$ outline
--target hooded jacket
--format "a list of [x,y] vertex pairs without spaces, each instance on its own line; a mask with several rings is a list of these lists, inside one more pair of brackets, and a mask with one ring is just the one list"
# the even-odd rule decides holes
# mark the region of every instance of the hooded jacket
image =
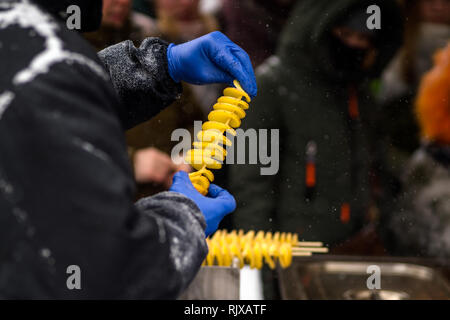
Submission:
[[[234,217],[237,228],[297,232],[303,239],[324,241],[328,245],[340,243],[359,229],[371,202],[370,170],[377,158],[374,132],[377,130],[376,111],[366,90],[368,80],[378,75],[400,45],[402,25],[400,11],[394,1],[374,1],[346,0],[340,1],[306,0],[300,2],[294,10],[281,37],[277,54],[266,61],[257,71],[258,95],[251,105],[251,109],[243,122],[243,129],[279,129],[280,166],[278,174],[270,176],[261,176],[259,165],[233,165],[231,172],[231,189],[238,202],[238,210]],[[379,51],[373,66],[357,79],[353,79],[349,74],[336,68],[334,61],[335,48],[330,35],[333,26],[356,7],[362,10],[373,4],[381,6],[382,24],[376,47]]]
[[[205,221],[197,206],[189,199],[177,193],[167,192],[134,203],[134,181],[126,149],[123,130],[148,119],[173,101],[182,91],[168,74],[165,42],[150,37],[137,49],[128,41],[106,49],[98,56],[77,32],[68,31],[56,13],[54,4],[64,2],[54,1],[0,0],[0,7],[0,295],[0,299],[107,298],[174,298],[187,286],[198,270],[207,252],[204,236]],[[94,15],[90,24],[94,26],[100,17]]]

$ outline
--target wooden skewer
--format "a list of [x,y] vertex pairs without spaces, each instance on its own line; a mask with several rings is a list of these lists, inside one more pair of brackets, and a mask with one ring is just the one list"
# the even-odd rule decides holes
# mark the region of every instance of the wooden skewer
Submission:
[[299,256],[312,256],[312,253],[310,252],[292,252],[292,256],[294,257]]
[[294,247],[292,248],[293,252],[309,252],[322,253],[326,253],[328,252],[328,248],[324,247],[320,248],[308,248],[298,247]]
[[323,242],[318,242],[302,241],[298,241],[296,245],[300,247],[323,247]]

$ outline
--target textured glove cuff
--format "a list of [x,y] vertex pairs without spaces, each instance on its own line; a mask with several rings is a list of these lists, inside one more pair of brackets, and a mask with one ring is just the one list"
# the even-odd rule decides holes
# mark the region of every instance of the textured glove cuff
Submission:
[[[172,76],[170,72],[168,58],[168,50],[169,44],[165,41],[158,38],[147,38],[142,43],[139,48],[140,61],[147,70],[152,70],[155,68],[160,69],[154,73],[162,85],[159,91],[163,95],[163,100],[172,100],[178,97],[182,91],[181,85]],[[154,64],[156,60],[158,63]]]
[[182,91],[182,87],[180,83],[176,83],[169,74],[169,69],[167,59],[167,51],[168,43],[157,38],[147,38],[142,43],[140,47],[136,48],[131,41],[125,41],[105,49],[98,54],[100,58],[109,71],[114,86],[124,106],[124,110],[119,110],[120,116],[126,128],[130,128],[151,118],[179,97]]

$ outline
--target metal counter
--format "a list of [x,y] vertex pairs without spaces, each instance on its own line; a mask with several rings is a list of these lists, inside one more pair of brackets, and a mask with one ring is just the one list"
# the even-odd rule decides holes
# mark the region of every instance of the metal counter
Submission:
[[[338,299],[361,300],[374,299],[387,300],[422,299],[450,299],[450,289],[448,280],[444,275],[448,269],[434,265],[432,261],[386,257],[369,257],[335,256],[328,255],[324,256],[314,256],[310,258],[295,258],[291,267],[284,270],[278,270],[281,295],[283,299]],[[378,266],[380,271],[380,289],[367,288],[367,280],[371,275],[366,268],[372,265]]]

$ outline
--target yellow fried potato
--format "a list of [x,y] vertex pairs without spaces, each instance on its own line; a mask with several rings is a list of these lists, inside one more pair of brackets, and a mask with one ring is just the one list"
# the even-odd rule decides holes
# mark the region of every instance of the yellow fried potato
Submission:
[[200,170],[205,167],[211,169],[220,169],[222,166],[221,162],[213,158],[212,158],[210,150],[195,149],[192,149],[187,152],[185,157],[185,161],[196,169]]
[[221,131],[222,132],[226,131],[230,133],[231,135],[236,136],[236,132],[231,126],[221,122],[215,121],[208,121],[204,123],[203,122],[202,129],[205,130],[212,130],[212,129]]
[[241,121],[239,117],[234,113],[230,111],[224,110],[215,110],[210,112],[208,116],[208,120],[227,124],[228,123],[232,128],[236,128],[240,126],[241,125]]
[[202,176],[199,176],[191,178],[191,182],[195,185],[195,184],[199,185],[204,189],[208,190],[209,188],[210,182],[206,177]]
[[208,189],[205,188],[201,185],[194,183],[193,184],[193,185],[198,192],[203,195],[206,196],[208,192]]
[[270,255],[269,251],[269,247],[267,243],[265,242],[263,242],[261,246],[262,253],[266,262],[270,269],[275,269],[275,265],[276,266],[274,261]]
[[249,104],[246,102],[240,99],[234,97],[228,96],[221,96],[217,101],[217,103],[222,103],[236,106],[243,110],[245,110],[249,109]]
[[205,130],[199,131],[197,135],[197,139],[201,142],[208,142],[212,143],[213,142],[217,143],[221,143],[222,145],[231,146],[232,142],[225,136],[223,134],[220,130],[211,129],[209,130]]
[[[251,98],[249,96],[246,92],[247,91],[244,91],[239,81],[234,79],[233,84],[236,88],[236,89],[240,91],[242,95],[247,101],[247,102],[251,102]],[[241,97],[240,99],[242,99]]]
[[[235,136],[237,132],[232,128],[238,128],[241,124],[241,120],[246,115],[244,109],[248,109],[248,104],[251,100],[248,94],[242,88],[239,82],[236,79],[233,83],[235,87],[224,89],[224,96],[219,98],[208,116],[208,121],[202,124],[202,129],[197,135],[198,140],[193,143],[194,148],[188,151],[185,156],[185,161],[199,172],[189,175],[194,186],[201,194],[207,195],[210,183],[215,179],[213,173],[206,169],[220,169],[227,154],[226,149],[222,146],[231,146],[232,142],[225,134],[226,132]],[[227,238],[221,239],[221,244],[225,245],[236,242],[232,236],[227,243]],[[228,264],[228,256],[223,257]]]
[[213,105],[213,107],[214,110],[225,110],[231,112],[235,114],[241,119],[245,117],[246,115],[245,111],[241,108],[235,105],[228,103],[221,103],[219,102]]
[[218,145],[214,143],[199,142],[195,142],[193,143],[194,149],[203,150],[204,150],[204,156],[210,157],[214,157],[216,160],[220,161],[224,161],[225,158],[227,153],[225,149]]
[[263,262],[263,256],[261,247],[259,242],[256,242],[253,248],[254,253],[253,254],[255,261],[255,268],[260,269],[262,268]]
[[202,169],[189,174],[189,176],[191,179],[197,176],[199,176],[203,175],[211,182],[215,181],[214,180],[214,176],[213,173],[205,168]]

